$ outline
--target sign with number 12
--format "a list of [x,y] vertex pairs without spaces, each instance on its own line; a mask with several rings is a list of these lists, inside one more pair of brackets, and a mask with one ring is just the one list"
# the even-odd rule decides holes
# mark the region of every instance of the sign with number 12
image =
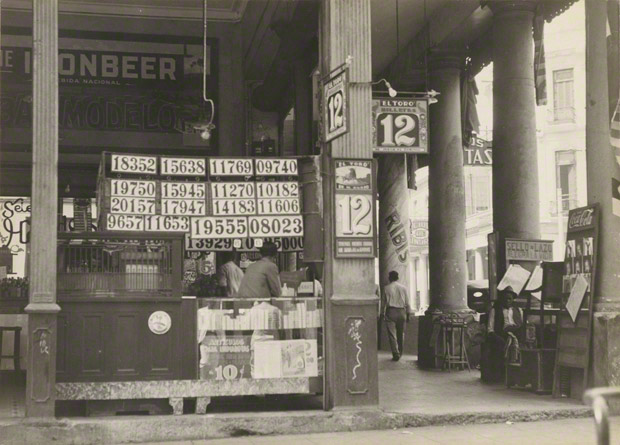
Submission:
[[348,131],[348,96],[347,92],[348,80],[348,71],[344,69],[324,83],[323,89],[324,93],[323,100],[323,110],[324,137],[326,143],[332,140]]
[[375,254],[375,232],[374,223],[375,219],[374,198],[373,161],[369,159],[336,159],[334,163],[335,197],[335,238],[336,256],[342,258],[373,258]]
[[428,134],[427,115],[428,103],[426,99],[403,98],[395,98],[386,99],[374,99],[372,108],[373,116],[373,152],[378,153],[428,153]]

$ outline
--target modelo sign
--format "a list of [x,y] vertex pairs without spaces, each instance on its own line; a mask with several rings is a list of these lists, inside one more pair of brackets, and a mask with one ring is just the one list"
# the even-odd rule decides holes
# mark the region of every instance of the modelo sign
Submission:
[[469,146],[464,146],[464,166],[488,166],[492,165],[492,142],[480,138],[474,135]]

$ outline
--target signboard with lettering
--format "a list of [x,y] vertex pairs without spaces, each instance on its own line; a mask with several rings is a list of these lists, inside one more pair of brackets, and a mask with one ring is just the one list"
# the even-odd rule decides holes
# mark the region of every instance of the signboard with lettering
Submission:
[[338,258],[375,258],[375,217],[373,171],[373,161],[368,159],[361,160],[351,159],[335,159],[333,166],[335,186],[335,253]]
[[505,238],[506,252],[506,260],[509,262],[514,260],[521,261],[553,261],[553,240],[531,240],[515,239]]
[[409,98],[397,98],[373,98],[372,114],[373,150],[376,153],[428,153],[428,119],[427,115],[428,103],[427,99]]
[[304,222],[301,212],[301,191],[298,179],[298,158],[231,158],[179,157],[109,153],[105,151],[102,155],[98,192],[98,205],[104,227],[108,230],[190,232],[190,250],[256,250],[265,239],[275,240],[282,251],[298,251],[303,249]]
[[483,139],[477,136],[473,136],[471,142],[468,146],[464,146],[464,166],[492,166],[492,142]]
[[568,371],[562,368],[582,368],[584,373],[583,388],[587,387],[589,377],[592,325],[596,276],[598,236],[600,211],[597,203],[593,205],[570,210],[567,223],[565,259],[562,280],[562,301],[558,324],[558,346],[554,376],[553,396],[560,396],[560,374]]
[[323,102],[324,141],[328,142],[348,132],[348,70],[345,68],[325,82],[323,86]]
[[[194,36],[177,37],[163,42],[159,36],[86,31],[63,28],[59,30],[58,46],[59,94],[58,124],[61,135],[59,146],[60,153],[69,152],[71,146],[87,147],[89,153],[101,151],[100,147],[144,148],[157,149],[208,147],[215,144],[216,134],[208,141],[202,140],[198,131],[193,129],[191,122],[209,119],[212,110],[202,99],[202,81],[203,59],[202,38]],[[1,134],[3,144],[23,144],[31,142],[32,114],[32,76],[33,70],[32,29],[28,27],[12,27],[11,32],[2,34],[2,82],[0,94],[2,111]],[[207,39],[207,96],[217,102],[217,42],[213,39]],[[217,126],[218,112],[213,123]]]
[[409,223],[410,225],[410,246],[416,246],[423,247],[428,246],[428,238],[429,234],[428,221],[427,219],[419,220],[414,219],[410,219]]

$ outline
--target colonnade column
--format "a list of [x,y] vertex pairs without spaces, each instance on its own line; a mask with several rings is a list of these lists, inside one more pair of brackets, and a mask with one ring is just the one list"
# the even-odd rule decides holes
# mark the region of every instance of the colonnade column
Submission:
[[372,161],[371,109],[372,105],[371,80],[371,21],[370,0],[322,0],[320,18],[320,56],[321,76],[326,76],[333,70],[345,63],[350,55],[349,78],[349,132],[322,146],[322,159],[324,202],[324,226],[325,354],[326,359],[325,376],[325,403],[327,408],[374,405],[378,403],[377,325],[376,321],[378,300],[374,292],[374,258],[349,258],[335,257],[334,233],[335,210],[333,159],[346,158]]
[[[407,175],[406,154],[380,154],[378,158],[377,184],[379,195],[379,261],[380,285],[382,290],[389,282],[388,277],[389,271],[396,271],[399,275],[399,282],[412,292],[409,279],[410,271],[409,238],[408,234],[409,228],[409,191],[407,185]],[[410,295],[409,305],[413,308],[414,296]]]
[[420,292],[420,296],[419,300],[420,308],[431,303],[429,302],[428,289],[428,254],[423,252],[420,256],[418,279],[419,277],[418,287]]
[[497,0],[489,3],[494,15],[492,32],[493,58],[493,219],[494,230],[499,233],[499,244],[497,248],[497,271],[499,280],[505,271],[505,238],[540,239],[540,227],[536,128],[535,89],[533,63],[534,59],[532,33],[532,26],[536,2],[531,1],[513,2]]
[[58,41],[58,0],[33,0],[33,145],[31,250],[29,303],[25,309],[28,314],[28,331],[29,341],[27,365],[26,412],[27,417],[54,417],[55,393],[57,313],[60,309],[56,302],[56,273],[58,186]]
[[430,106],[429,193],[429,256],[430,278],[430,305],[426,315],[420,324],[419,349],[419,364],[424,367],[434,366],[435,346],[429,344],[432,334],[432,318],[442,313],[470,313],[466,300],[466,290],[467,272],[465,242],[465,198],[461,117],[460,71],[463,58],[460,53],[449,51],[433,51],[430,58],[430,73],[431,87],[440,93],[438,102]]
[[594,381],[593,386],[603,386],[616,385],[620,376],[620,369],[618,365],[620,341],[617,334],[620,323],[620,215],[614,215],[611,194],[613,179],[616,187],[620,187],[620,167],[616,161],[610,142],[609,125],[609,104],[607,70],[606,19],[606,2],[586,0],[586,129],[587,191],[589,204],[598,203],[601,214],[600,220],[594,302],[595,306],[593,330],[593,353],[592,357]]

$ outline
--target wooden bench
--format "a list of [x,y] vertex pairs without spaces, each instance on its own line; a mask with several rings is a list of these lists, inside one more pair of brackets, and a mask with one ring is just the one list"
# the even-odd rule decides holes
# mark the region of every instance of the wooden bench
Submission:
[[56,400],[119,400],[142,399],[167,399],[175,415],[183,414],[183,398],[197,398],[195,414],[205,414],[212,397],[275,394],[306,394],[310,392],[309,378],[300,378],[262,379],[242,379],[218,381],[214,380],[167,380],[145,381],[105,382],[84,382],[56,383]]

